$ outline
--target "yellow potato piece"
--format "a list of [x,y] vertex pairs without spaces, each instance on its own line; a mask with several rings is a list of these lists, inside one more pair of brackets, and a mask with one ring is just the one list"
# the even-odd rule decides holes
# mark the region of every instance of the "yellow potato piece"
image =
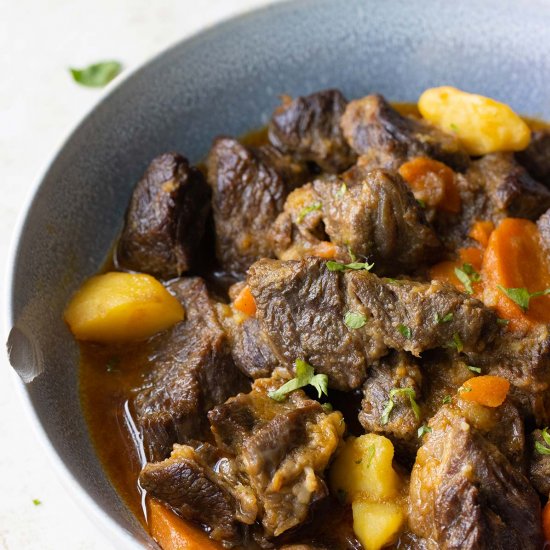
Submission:
[[144,339],[184,319],[184,309],[178,300],[168,292],[162,284],[150,275],[111,272],[93,277],[86,281],[74,296],[65,311],[64,318],[75,337],[79,340],[91,341],[101,343],[119,343]]
[[330,484],[333,493],[344,497],[347,502],[351,502],[359,495],[377,500],[395,497],[399,490],[400,480],[392,465],[394,450],[393,445],[390,440],[382,436],[374,434],[366,434],[357,438],[351,437],[347,439],[330,470]]
[[476,156],[499,151],[518,151],[526,148],[530,142],[531,132],[526,123],[507,105],[480,95],[468,93],[449,86],[428,89],[421,94],[418,103],[418,108],[423,117],[446,132],[455,134],[469,154]]
[[363,546],[367,550],[378,550],[387,545],[391,544],[395,541],[404,522],[404,515],[400,505],[393,503],[381,503],[360,499],[353,502],[352,506],[353,520],[353,528],[356,535]]

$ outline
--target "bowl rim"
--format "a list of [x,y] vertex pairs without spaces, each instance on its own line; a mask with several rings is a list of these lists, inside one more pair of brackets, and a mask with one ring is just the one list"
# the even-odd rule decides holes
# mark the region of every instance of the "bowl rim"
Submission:
[[[23,199],[9,240],[5,269],[2,313],[3,335],[6,346],[7,363],[11,368],[7,343],[10,332],[14,324],[13,292],[15,269],[17,262],[20,244],[33,205],[38,192],[61,153],[73,138],[74,134],[93,116],[94,111],[137,74],[173,51],[193,42],[215,34],[222,28],[246,19],[251,19],[269,12],[283,12],[289,9],[295,9],[297,5],[310,3],[315,0],[268,0],[265,4],[245,9],[235,14],[231,14],[211,23],[207,23],[169,44],[153,55],[144,59],[134,67],[126,70],[102,89],[94,100],[70,126],[51,153],[38,169],[36,174]],[[14,369],[10,368],[10,377],[27,421],[31,426],[32,433],[45,453],[47,461],[69,496],[87,516],[91,523],[116,547],[126,548],[134,550],[146,547],[103,509],[86,490],[66,466],[47,434],[27,392],[26,386]],[[155,540],[143,529],[150,539],[150,548],[158,547]],[[111,482],[105,470],[101,465],[109,484]],[[125,501],[120,497],[123,504],[127,507]]]

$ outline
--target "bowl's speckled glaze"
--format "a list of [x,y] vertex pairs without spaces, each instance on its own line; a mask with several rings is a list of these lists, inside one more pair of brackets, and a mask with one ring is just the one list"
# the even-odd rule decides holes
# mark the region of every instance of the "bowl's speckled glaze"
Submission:
[[197,161],[206,153],[213,137],[221,133],[236,135],[264,124],[282,93],[303,94],[327,87],[339,87],[350,99],[376,90],[393,100],[415,101],[421,91],[429,86],[449,84],[504,100],[521,113],[550,118],[550,3],[540,0],[464,0],[460,2],[397,0],[305,0],[272,6],[225,23],[178,44],[123,81],[87,116],[61,149],[39,185],[27,211],[13,255],[6,310],[8,325],[17,327],[10,337],[11,361],[28,381],[38,369],[44,371],[21,389],[56,466],[76,496],[121,547],[136,548],[153,544],[113,491],[95,455],[82,417],[77,390],[77,349],[60,317],[70,294],[101,265],[119,229],[132,187],[150,160],[159,153],[174,149]]

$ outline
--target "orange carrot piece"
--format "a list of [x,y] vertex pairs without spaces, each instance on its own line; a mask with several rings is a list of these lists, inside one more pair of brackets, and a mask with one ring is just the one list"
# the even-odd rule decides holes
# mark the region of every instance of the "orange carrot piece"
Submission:
[[245,286],[238,295],[235,299],[233,304],[236,309],[241,312],[245,314],[250,316],[254,316],[256,312],[256,304],[253,296],[248,286]]
[[468,247],[459,249],[459,257],[462,263],[467,263],[471,264],[473,268],[477,271],[481,269],[483,257],[483,250],[473,247]]
[[335,258],[337,252],[337,248],[335,244],[329,241],[322,241],[315,245],[312,250],[312,255],[326,259],[331,259]]
[[482,274],[485,281],[483,300],[485,304],[496,309],[500,316],[510,321],[509,328],[517,330],[525,330],[538,323],[550,324],[550,295],[533,297],[530,301],[528,311],[523,311],[520,306],[499,289],[499,285],[505,288],[525,288],[531,293],[542,291],[550,287],[550,259],[543,249],[540,234],[535,223],[525,219],[505,218],[491,234],[483,259]]
[[505,400],[511,384],[504,378],[498,376],[486,375],[482,375],[467,380],[459,391],[459,395],[461,399],[474,402],[489,407],[499,407]]
[[550,502],[549,500],[543,509],[542,514],[542,521],[544,537],[547,542],[550,542]]
[[483,247],[487,247],[489,240],[491,234],[494,229],[494,224],[490,221],[476,221],[472,226],[471,230],[468,236],[475,240]]
[[427,206],[435,207],[443,211],[454,213],[460,212],[461,208],[461,199],[456,182],[456,176],[452,169],[442,163],[426,157],[417,157],[405,163],[399,168],[399,172],[411,188],[416,198],[425,202]]
[[148,503],[149,507],[148,522],[151,535],[157,542],[163,550],[221,550],[222,546],[213,541],[203,532],[198,528],[180,518],[166,507],[154,499],[150,499]]

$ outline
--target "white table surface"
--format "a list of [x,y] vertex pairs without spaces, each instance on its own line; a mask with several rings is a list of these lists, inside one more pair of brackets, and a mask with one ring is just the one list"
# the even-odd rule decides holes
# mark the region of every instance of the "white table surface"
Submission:
[[[104,59],[118,59],[129,70],[181,38],[227,17],[267,3],[261,0],[0,0],[0,267],[2,275],[6,272],[6,259],[15,222],[35,179],[70,130],[96,100],[100,91],[81,87],[72,81],[66,68],[70,66],[80,67]],[[0,362],[0,549],[63,549],[110,550],[114,548],[76,505],[55,476],[33,433],[15,391],[7,359],[2,351]],[[40,499],[41,505],[33,505],[33,499]]]

